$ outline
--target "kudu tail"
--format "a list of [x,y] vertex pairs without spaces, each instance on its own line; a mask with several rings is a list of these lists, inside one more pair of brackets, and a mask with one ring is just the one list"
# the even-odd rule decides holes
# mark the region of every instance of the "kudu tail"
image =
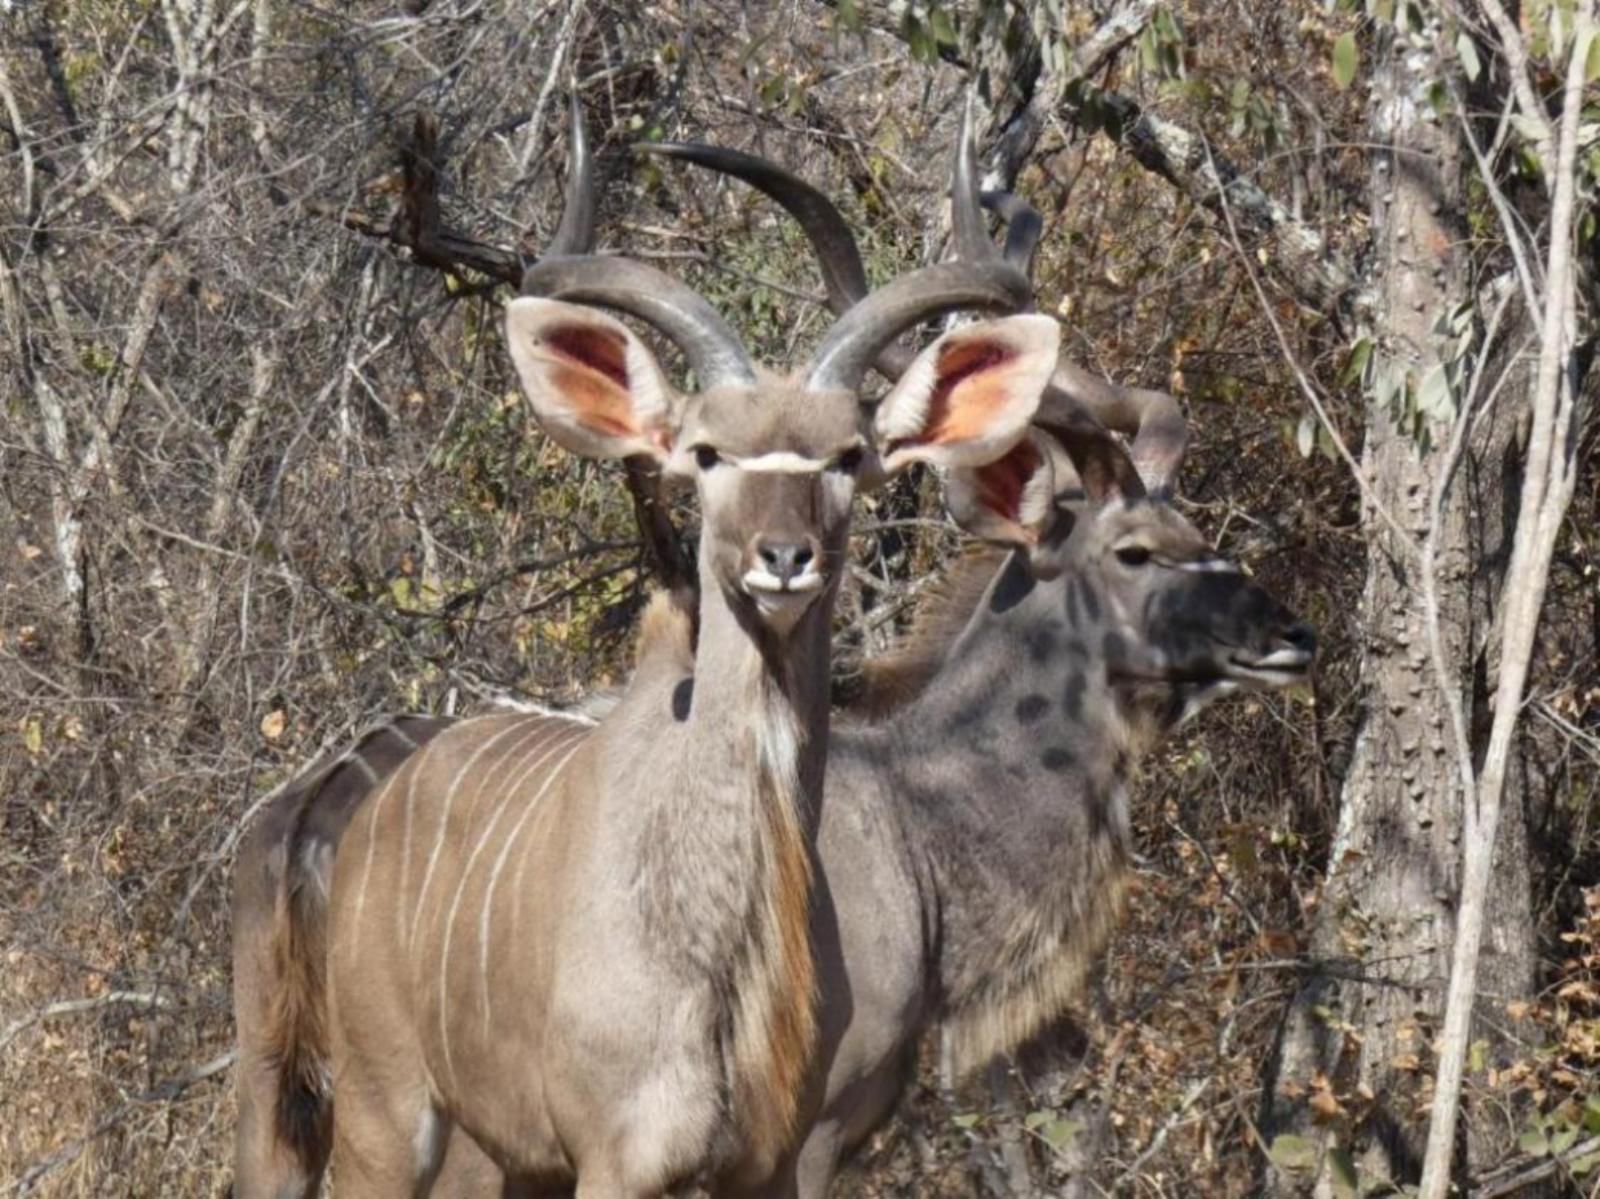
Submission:
[[269,1010],[266,1038],[278,1085],[274,1123],[279,1137],[292,1156],[312,1172],[318,1171],[331,1152],[332,1100],[328,1070],[329,1052],[326,1001],[326,960],[327,894],[313,881],[291,877],[278,892],[271,927],[271,960],[275,987]]
[[[314,1186],[331,1153],[332,1120],[326,982],[328,916],[333,867],[339,841],[352,816],[415,751],[454,722],[446,717],[400,716],[365,732],[348,751],[317,763],[278,796],[240,856],[235,916],[236,1002],[241,1057],[250,1061],[251,1108],[260,1112],[256,1130],[248,1135],[241,1124],[238,1173],[290,1173]],[[254,1179],[237,1177],[236,1194],[252,1194]],[[246,1147],[245,1135],[273,1142]]]

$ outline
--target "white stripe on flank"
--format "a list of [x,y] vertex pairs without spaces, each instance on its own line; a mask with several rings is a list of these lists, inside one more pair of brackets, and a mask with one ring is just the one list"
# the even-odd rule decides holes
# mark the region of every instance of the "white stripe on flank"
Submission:
[[[508,772],[508,778],[501,797],[461,870],[457,888],[445,924],[439,979],[440,1001],[439,1028],[446,1072],[451,1084],[455,1081],[448,1029],[448,969],[454,928],[463,896],[473,867],[510,802],[527,779],[560,748],[561,730],[552,730],[535,725],[536,732],[546,734],[524,752],[520,762],[522,769],[516,773]],[[530,804],[535,803],[544,791],[542,787]]]
[[404,814],[402,853],[402,869],[394,907],[396,923],[397,944],[405,936],[404,906],[409,894],[409,876],[416,783],[421,768],[411,770],[408,780]]
[[396,778],[392,777],[373,802],[367,826],[368,844],[364,862],[362,879],[358,891],[356,906],[356,926],[360,925],[364,909],[366,894],[373,864],[377,839],[377,819],[384,802],[394,787]]
[[806,457],[790,451],[775,451],[747,458],[729,455],[724,458],[726,462],[741,470],[757,473],[814,474],[823,472],[829,464],[825,461]]
[[511,848],[529,816],[533,812],[556,779],[560,777],[571,758],[586,741],[586,737],[579,736],[554,768],[550,770],[538,792],[528,800],[521,815],[505,840],[487,881],[480,913],[479,929],[480,943],[480,978],[482,986],[484,1030],[486,1034],[490,1024],[490,1005],[487,973],[490,917],[494,890]]
[[[522,730],[523,722],[513,722],[478,746],[457,771],[445,795],[439,819],[438,832],[417,898],[407,945],[408,953],[413,948],[419,926],[425,898],[441,851],[456,793],[461,783],[483,755],[508,734]],[[437,740],[429,746],[438,744]]]
[[[416,777],[413,773],[405,795],[405,837],[400,848],[400,888],[395,905],[395,927],[400,938],[405,938],[405,902],[411,882],[411,810],[416,804]],[[422,896],[418,895],[416,910],[421,917]],[[539,732],[539,725],[534,725],[534,734]],[[410,941],[406,941],[406,948],[410,949]]]

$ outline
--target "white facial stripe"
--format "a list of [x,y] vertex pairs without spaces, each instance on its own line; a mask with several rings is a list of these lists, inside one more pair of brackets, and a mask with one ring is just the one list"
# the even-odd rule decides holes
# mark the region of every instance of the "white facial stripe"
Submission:
[[1174,568],[1183,571],[1193,573],[1208,573],[1241,574],[1238,566],[1232,562],[1222,558],[1211,558],[1172,564]]
[[789,451],[774,451],[752,457],[745,458],[729,455],[723,461],[741,470],[756,473],[817,474],[826,470],[829,462],[806,457]]

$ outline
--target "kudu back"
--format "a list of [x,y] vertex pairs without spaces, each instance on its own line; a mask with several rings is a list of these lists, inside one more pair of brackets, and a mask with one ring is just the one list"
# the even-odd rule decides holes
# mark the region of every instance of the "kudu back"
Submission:
[[[326,1008],[313,969],[280,969],[263,1051],[318,1115],[302,1122],[301,1177],[249,1178],[242,1148],[240,1194],[301,1194],[315,1186],[329,1090],[309,1064],[326,1052],[334,1106],[333,1161],[341,1195],[429,1194],[452,1127],[461,1127],[504,1168],[536,1186],[576,1185],[580,1197],[655,1195],[697,1179],[723,1189],[759,1184],[791,1153],[802,1095],[816,1050],[815,963],[809,928],[812,846],[826,754],[829,621],[858,473],[887,476],[917,461],[964,469],[998,460],[1022,437],[1055,360],[1058,332],[1050,320],[1023,314],[966,327],[936,340],[869,417],[855,394],[866,368],[901,330],[953,309],[1025,307],[1027,276],[998,256],[922,269],[864,298],[839,317],[803,371],[781,377],[754,366],[719,315],[675,280],[631,261],[593,256],[593,193],[577,112],[568,203],[554,250],[529,270],[505,323],[512,358],[537,419],[568,450],[605,458],[645,456],[698,491],[702,515],[696,628],[662,600],[646,616],[640,667],[617,707],[599,724],[526,715],[487,716],[454,724],[404,761],[348,823],[335,861],[326,944]],[[675,392],[640,337],[598,307],[620,310],[649,324],[683,350],[700,390]],[[969,170],[956,207],[977,208]]]

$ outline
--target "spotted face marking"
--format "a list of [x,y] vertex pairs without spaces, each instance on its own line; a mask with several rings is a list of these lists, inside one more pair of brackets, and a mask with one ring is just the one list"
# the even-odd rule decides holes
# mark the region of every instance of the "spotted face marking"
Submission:
[[1040,764],[1044,769],[1053,773],[1064,773],[1069,771],[1073,768],[1075,761],[1074,755],[1067,749],[1061,746],[1052,746],[1045,749],[1040,756]]
[[1087,685],[1083,675],[1074,674],[1068,678],[1063,690],[1062,701],[1063,710],[1069,720],[1077,721],[1081,718],[1083,710],[1083,699]]
[[1018,721],[1025,725],[1035,723],[1045,715],[1049,708],[1049,702],[1044,696],[1036,694],[1030,694],[1019,700],[1016,706],[1015,713]]

